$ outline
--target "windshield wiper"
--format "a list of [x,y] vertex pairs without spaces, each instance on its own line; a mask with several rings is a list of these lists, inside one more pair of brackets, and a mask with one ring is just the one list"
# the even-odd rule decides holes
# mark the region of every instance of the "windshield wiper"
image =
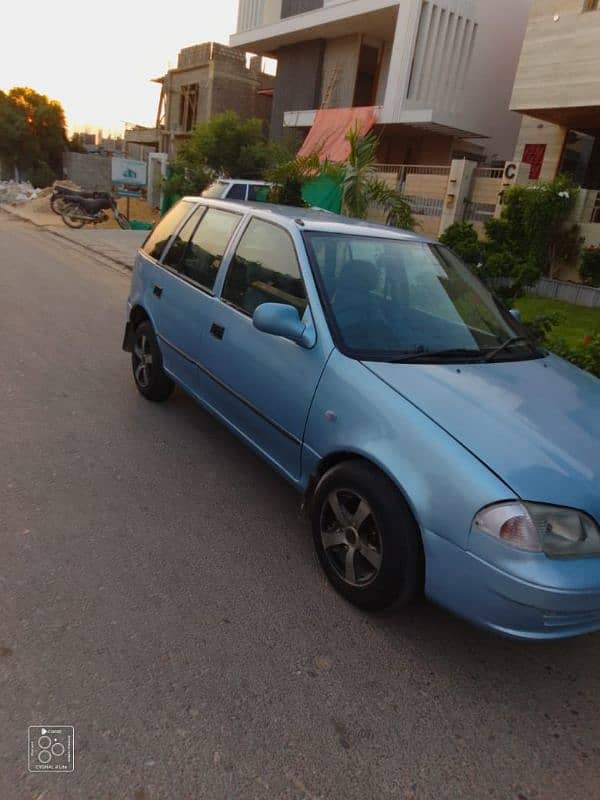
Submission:
[[388,359],[389,363],[406,363],[420,361],[426,361],[436,358],[444,358],[452,359],[465,357],[471,360],[480,360],[484,355],[481,350],[470,348],[450,348],[436,351],[426,350],[422,350],[411,352]]
[[527,345],[533,354],[537,354],[537,349],[529,339],[523,336],[513,336],[508,339],[499,346],[488,353],[485,357],[485,362],[491,362],[499,355],[508,348],[513,345],[523,343]]

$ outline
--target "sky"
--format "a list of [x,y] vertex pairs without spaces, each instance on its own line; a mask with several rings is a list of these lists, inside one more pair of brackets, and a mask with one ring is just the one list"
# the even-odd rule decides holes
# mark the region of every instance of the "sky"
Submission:
[[146,125],[155,125],[160,86],[150,81],[176,65],[177,55],[182,47],[207,41],[227,43],[229,35],[235,32],[238,0],[168,0],[162,3],[137,0],[104,0],[100,2],[84,3],[67,0],[52,4],[46,0],[13,0],[3,4],[0,50],[0,89],[6,91],[15,86],[26,86],[61,102],[66,115],[69,132],[85,129],[122,133],[125,122]]

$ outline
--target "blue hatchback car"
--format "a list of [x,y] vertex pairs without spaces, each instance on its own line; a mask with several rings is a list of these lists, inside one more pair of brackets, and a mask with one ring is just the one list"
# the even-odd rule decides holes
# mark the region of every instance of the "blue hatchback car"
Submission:
[[600,629],[600,381],[534,345],[520,324],[449,250],[423,237],[322,212],[185,197],[154,229],[137,256],[129,300],[124,349],[131,352],[136,387],[148,400],[165,401],[177,383],[260,454],[304,495],[319,560],[333,586],[351,602],[367,610],[406,604],[421,593],[471,621],[510,636],[532,639],[570,636]]

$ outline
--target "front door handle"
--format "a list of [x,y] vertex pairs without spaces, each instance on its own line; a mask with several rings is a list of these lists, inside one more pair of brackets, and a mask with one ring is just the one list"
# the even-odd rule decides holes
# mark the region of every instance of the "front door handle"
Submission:
[[225,329],[223,326],[213,323],[211,326],[210,331],[211,335],[220,340],[222,340],[224,335]]
[[153,294],[158,298],[162,297],[163,290],[161,286],[155,285],[153,288]]

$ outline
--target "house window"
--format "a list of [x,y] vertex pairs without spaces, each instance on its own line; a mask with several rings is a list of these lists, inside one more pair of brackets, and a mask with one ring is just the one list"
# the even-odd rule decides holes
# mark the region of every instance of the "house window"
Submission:
[[180,127],[184,132],[189,132],[196,122],[198,103],[198,84],[191,84],[181,86],[179,122]]
[[524,150],[522,161],[530,165],[529,180],[539,180],[546,150],[546,144],[526,144]]
[[282,0],[281,11],[281,19],[290,17],[316,9],[322,8],[324,4],[324,0]]
[[363,44],[361,44],[353,102],[353,106],[357,107],[374,105],[376,97],[379,68],[380,52],[379,48]]

